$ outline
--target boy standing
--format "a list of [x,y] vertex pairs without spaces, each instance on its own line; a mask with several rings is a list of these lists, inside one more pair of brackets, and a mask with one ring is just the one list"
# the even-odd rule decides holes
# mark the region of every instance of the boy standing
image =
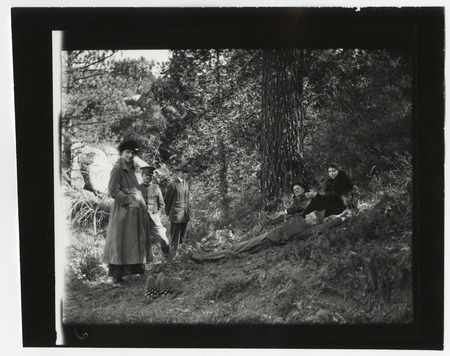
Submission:
[[157,184],[153,182],[153,174],[156,167],[146,166],[141,168],[141,173],[143,181],[140,185],[140,189],[147,205],[147,209],[151,219],[155,223],[150,229],[151,240],[155,241],[159,243],[164,254],[169,254],[169,242],[166,235],[166,230],[163,226],[160,219],[161,215],[164,211],[165,207],[164,201],[161,190]]

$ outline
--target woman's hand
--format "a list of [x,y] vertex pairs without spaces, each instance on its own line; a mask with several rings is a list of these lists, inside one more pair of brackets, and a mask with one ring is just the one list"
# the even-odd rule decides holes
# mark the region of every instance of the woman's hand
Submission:
[[353,213],[352,212],[350,209],[348,209],[344,210],[341,214],[335,216],[335,217],[340,218],[343,220],[344,220],[351,217]]
[[316,197],[317,193],[318,192],[312,192],[314,191],[305,193],[306,198],[311,199],[315,197]]
[[352,216],[352,211],[350,209],[346,209],[341,213],[337,215],[331,215],[326,218],[325,217],[325,222],[327,222],[336,218],[340,218],[343,219],[343,220]]
[[348,209],[344,210],[343,212],[336,216],[338,217],[342,217],[349,216],[351,213],[352,212]]

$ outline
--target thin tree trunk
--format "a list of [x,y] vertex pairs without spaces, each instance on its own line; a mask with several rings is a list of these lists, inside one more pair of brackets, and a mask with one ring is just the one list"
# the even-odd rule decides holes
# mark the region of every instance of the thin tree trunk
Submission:
[[221,199],[221,203],[224,215],[228,215],[229,207],[228,199],[227,198],[229,189],[228,184],[228,172],[227,149],[224,140],[226,133],[222,131],[225,130],[227,125],[223,122],[225,119],[222,110],[223,110],[222,106],[223,102],[222,94],[222,82],[220,72],[220,51],[216,49],[215,53],[216,57],[216,73],[217,97],[218,99],[217,104],[217,115],[219,120],[222,124],[222,129],[220,133],[219,146],[218,144],[219,154],[219,162],[220,166],[219,171],[219,188]]
[[[61,115],[60,117],[61,143],[61,152],[62,170],[67,176],[69,180],[69,184],[71,184],[70,180],[72,168],[72,133],[71,135],[72,127],[72,118]],[[72,85],[73,80],[72,75],[72,67],[73,53],[69,50],[67,61],[67,68],[65,69],[66,81],[66,88],[65,95],[69,96]]]

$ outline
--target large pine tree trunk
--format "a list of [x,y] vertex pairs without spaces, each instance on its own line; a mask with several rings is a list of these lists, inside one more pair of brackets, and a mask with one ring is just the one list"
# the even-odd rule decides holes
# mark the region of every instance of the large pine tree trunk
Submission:
[[261,148],[262,152],[261,185],[264,205],[268,211],[272,211],[280,204],[283,194],[288,191],[293,181],[299,179],[304,180],[303,139],[303,130],[302,125],[304,114],[302,102],[303,92],[302,76],[303,50],[296,50],[284,49],[282,50],[265,50],[263,56],[262,131]]

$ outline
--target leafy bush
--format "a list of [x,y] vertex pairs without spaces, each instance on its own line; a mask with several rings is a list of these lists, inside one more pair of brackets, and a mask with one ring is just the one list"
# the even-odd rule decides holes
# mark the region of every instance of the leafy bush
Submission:
[[[228,196],[228,201],[229,207],[224,210],[222,202],[217,194],[213,192],[202,194],[197,193],[192,202],[192,215],[190,225],[191,232],[190,241],[199,243],[208,250],[213,250],[219,247],[223,248],[237,242],[239,237],[252,228],[257,222],[259,218],[262,205],[262,201],[259,193],[255,187],[254,190],[248,190]],[[197,182],[196,191],[200,191],[205,188]]]
[[412,195],[413,190],[412,181],[412,158],[409,153],[405,153],[402,155],[396,153],[393,158],[384,157],[385,162],[386,161],[395,168],[388,171],[385,171],[380,174],[373,175],[373,176],[368,185],[369,192],[373,199],[378,200],[384,195],[394,196],[401,199],[405,205],[411,207]]
[[306,112],[305,129],[305,155],[311,177],[324,174],[327,162],[340,162],[350,175],[362,186],[374,175],[393,170],[396,166],[396,156],[405,152],[411,152],[412,83],[411,58],[408,54],[393,50],[330,49],[330,50],[311,50],[310,66],[305,91],[305,108]]
[[78,228],[92,228],[92,229],[96,235],[98,231],[105,229],[108,223],[109,213],[109,208],[111,199],[105,195],[96,196],[93,193],[86,190],[79,190],[71,189],[66,191],[65,198],[69,200],[70,209],[69,214],[73,227]]
[[104,237],[100,235],[94,236],[88,231],[77,230],[72,232],[75,237],[67,250],[66,276],[67,276],[69,282],[72,281],[91,282],[98,281],[107,276],[107,271],[101,261],[104,243]]
[[412,301],[412,212],[410,200],[410,182],[408,178],[410,165],[405,159],[405,166],[401,169],[388,173],[384,176],[377,178],[377,182],[384,181],[384,192],[375,195],[379,200],[375,203],[372,196],[371,201],[362,203],[365,207],[347,223],[336,229],[329,231],[325,234],[317,234],[308,240],[297,245],[296,254],[310,266],[317,268],[318,272],[314,279],[309,284],[318,291],[326,292],[331,291],[364,304],[368,311],[381,307],[386,308],[391,304],[401,300],[402,312],[398,315],[399,320],[411,321],[412,316],[410,307],[404,300]]

